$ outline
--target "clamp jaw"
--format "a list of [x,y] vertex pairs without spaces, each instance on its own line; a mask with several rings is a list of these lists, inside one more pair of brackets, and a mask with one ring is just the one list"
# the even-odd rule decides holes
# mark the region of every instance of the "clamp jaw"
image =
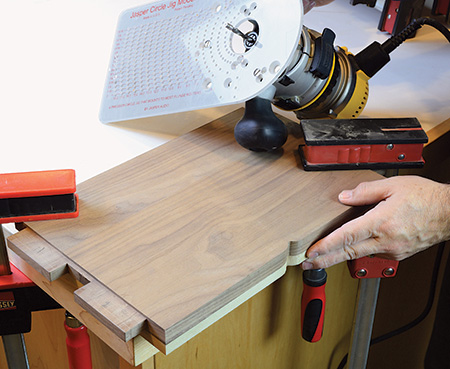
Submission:
[[347,263],[350,274],[353,278],[361,279],[372,278],[390,278],[395,276],[398,269],[399,261],[386,259],[374,256],[367,256],[359,259],[348,261]]

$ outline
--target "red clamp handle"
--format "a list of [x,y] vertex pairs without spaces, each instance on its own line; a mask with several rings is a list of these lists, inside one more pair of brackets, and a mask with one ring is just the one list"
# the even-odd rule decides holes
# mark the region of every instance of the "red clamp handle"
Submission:
[[[71,314],[66,313],[66,321],[64,324],[67,335],[66,342],[68,354],[69,366],[70,369],[92,369],[92,362],[89,336],[87,332],[87,328],[70,315]],[[74,325],[72,327],[67,324]]]
[[309,342],[316,342],[321,339],[323,331],[325,306],[325,288],[327,277],[327,272],[323,269],[317,269],[313,270],[308,270],[303,272],[303,289],[301,306],[302,320],[302,337]]

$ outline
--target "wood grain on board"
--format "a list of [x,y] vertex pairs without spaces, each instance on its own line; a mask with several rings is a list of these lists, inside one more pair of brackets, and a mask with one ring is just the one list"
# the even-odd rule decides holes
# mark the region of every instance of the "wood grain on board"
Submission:
[[[77,190],[80,200],[80,216],[75,219],[37,222],[26,224],[35,235],[46,242],[45,255],[53,250],[56,254],[50,267],[59,273],[64,266],[60,261],[61,254],[73,273],[83,276],[85,286],[75,293],[77,302],[114,332],[128,340],[146,329],[164,346],[169,344],[257,285],[284,270],[290,257],[294,257],[297,264],[311,243],[340,224],[344,219],[355,215],[352,209],[338,203],[337,196],[341,190],[352,188],[362,181],[378,179],[378,175],[369,171],[303,172],[297,152],[299,139],[292,135],[282,151],[275,153],[253,153],[242,148],[234,141],[233,128],[244,112],[239,110],[178,138],[80,184]],[[28,262],[50,274],[38,253],[27,247],[21,232],[10,238],[10,247]],[[138,318],[133,326],[125,316],[127,311],[133,311],[136,317],[144,316],[147,326]],[[290,128],[295,130],[297,125],[288,122]]]

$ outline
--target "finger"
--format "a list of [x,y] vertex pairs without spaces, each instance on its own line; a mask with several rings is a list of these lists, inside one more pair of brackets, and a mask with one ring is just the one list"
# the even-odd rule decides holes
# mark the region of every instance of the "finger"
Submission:
[[379,236],[375,230],[377,229],[380,218],[377,214],[376,207],[364,215],[345,224],[311,246],[307,252],[307,257],[312,258],[341,250],[347,250],[351,257],[352,247],[356,244],[368,239]]
[[[317,257],[305,260],[302,264],[302,268],[305,270],[312,269],[327,268],[331,266],[335,265],[344,261],[353,260],[366,256],[375,254],[379,248],[379,244],[377,240],[373,238],[371,238],[356,244],[348,248],[343,248],[327,254],[317,256]],[[349,248],[352,250],[350,252]]]
[[387,198],[390,196],[392,188],[387,179],[386,179],[376,181],[360,183],[355,189],[342,191],[339,195],[339,201],[344,204],[356,206],[374,204]]

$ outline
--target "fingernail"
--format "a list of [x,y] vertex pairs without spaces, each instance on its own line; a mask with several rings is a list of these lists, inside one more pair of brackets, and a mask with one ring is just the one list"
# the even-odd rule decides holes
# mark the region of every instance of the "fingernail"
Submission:
[[303,262],[301,265],[303,270],[309,270],[313,269],[313,264],[308,262]]
[[352,191],[350,190],[346,190],[342,191],[339,195],[339,199],[342,200],[347,200],[351,198],[352,196]]
[[309,259],[313,259],[319,256],[320,255],[316,252],[313,252],[307,255],[308,260]]

